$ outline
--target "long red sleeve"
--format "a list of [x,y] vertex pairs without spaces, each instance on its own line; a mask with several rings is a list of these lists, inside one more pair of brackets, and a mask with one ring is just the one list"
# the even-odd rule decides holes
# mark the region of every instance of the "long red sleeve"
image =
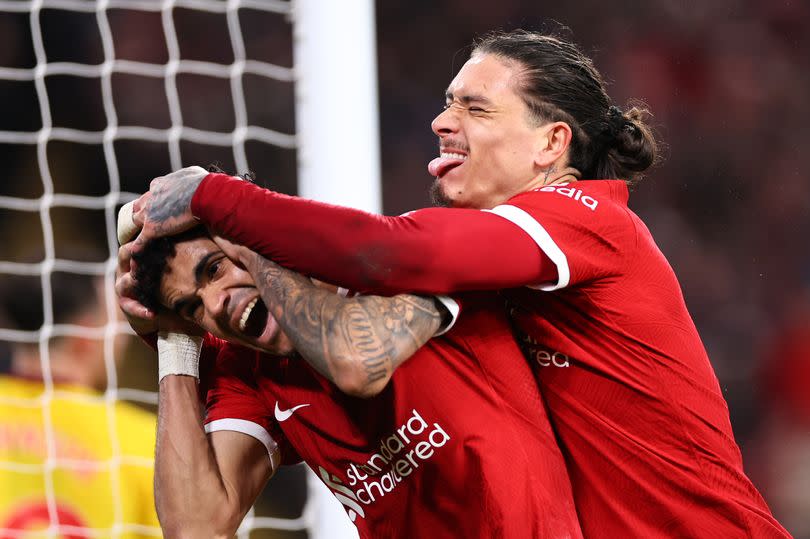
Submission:
[[284,195],[263,189],[248,182],[222,174],[209,174],[202,182],[192,200],[192,211],[195,216],[218,232],[293,270],[351,289],[380,294],[408,292],[439,294],[468,290],[497,289],[556,281],[556,268],[530,237],[513,223],[491,213],[467,209],[431,208],[396,217],[385,217],[357,210]]

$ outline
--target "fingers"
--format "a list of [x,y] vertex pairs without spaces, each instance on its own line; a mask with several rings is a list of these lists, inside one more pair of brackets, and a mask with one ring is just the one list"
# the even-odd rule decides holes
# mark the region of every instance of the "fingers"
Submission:
[[218,235],[209,228],[209,233],[213,240],[226,256],[238,266],[251,273],[256,269],[256,263],[258,255],[248,248],[244,246],[234,243],[228,239]]
[[118,248],[118,263],[116,271],[116,277],[119,277],[121,275],[130,271],[131,259],[130,244],[125,244]]
[[[132,220],[140,230],[134,240],[130,242],[130,250],[135,253],[142,251],[144,247],[153,236],[152,230],[154,225],[148,219],[149,208],[152,200],[152,196],[151,192],[146,192],[134,201],[133,207]],[[158,180],[157,179],[152,182],[153,183]]]
[[152,196],[150,192],[146,192],[133,202],[133,207],[132,220],[137,226],[142,227],[146,219],[147,209]]
[[209,229],[209,233],[216,244],[230,259],[235,261],[244,262],[247,257],[252,251],[246,247],[234,243],[228,239],[218,235]]
[[150,321],[155,320],[156,314],[145,307],[135,299],[123,297],[119,299],[119,306],[126,316],[131,319],[132,318],[145,321]]
[[235,244],[226,238],[220,236],[211,230],[209,228],[209,234],[212,239],[223,252],[231,258],[231,254],[236,254],[236,244]]
[[148,243],[149,239],[144,233],[144,228],[138,235],[130,244],[130,250],[133,254],[141,252],[144,248],[147,243]]
[[151,319],[155,314],[140,303],[136,298],[136,282],[131,272],[121,274],[116,280],[115,285],[115,291],[118,298],[120,307],[127,315],[132,316]]
[[115,291],[118,298],[119,306],[124,313],[129,318],[138,318],[148,320],[154,319],[155,314],[140,303],[136,298],[136,282],[134,278],[134,268],[135,264],[132,259],[131,244],[125,244],[119,248],[118,257],[118,265],[116,271]]

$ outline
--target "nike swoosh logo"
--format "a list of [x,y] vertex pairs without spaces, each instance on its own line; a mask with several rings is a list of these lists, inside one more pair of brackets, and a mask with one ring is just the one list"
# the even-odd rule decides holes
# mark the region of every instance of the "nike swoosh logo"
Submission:
[[303,404],[295,406],[287,410],[283,410],[279,409],[278,400],[275,405],[275,412],[274,410],[275,419],[279,422],[283,422],[289,419],[293,415],[295,411],[301,408],[309,406],[311,404]]

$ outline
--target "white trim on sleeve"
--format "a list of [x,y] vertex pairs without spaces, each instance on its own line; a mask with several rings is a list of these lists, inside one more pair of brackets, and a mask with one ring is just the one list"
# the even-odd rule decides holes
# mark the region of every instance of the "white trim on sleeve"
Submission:
[[558,279],[557,284],[528,286],[528,287],[545,291],[551,291],[563,288],[569,284],[570,272],[566,256],[549,234],[535,218],[522,209],[511,205],[500,205],[490,210],[482,210],[501,216],[518,226],[530,236],[557,267]]
[[230,418],[225,418],[212,421],[204,425],[205,432],[209,434],[218,431],[228,431],[239,432],[250,436],[261,442],[266,448],[268,452],[273,470],[277,468],[279,457],[278,452],[279,450],[278,445],[268,432],[259,424],[246,420]]
[[449,312],[451,316],[450,322],[440,328],[434,335],[435,338],[448,332],[453,327],[457,320],[460,312],[460,307],[456,301],[447,296],[435,296],[435,299],[442,303]]

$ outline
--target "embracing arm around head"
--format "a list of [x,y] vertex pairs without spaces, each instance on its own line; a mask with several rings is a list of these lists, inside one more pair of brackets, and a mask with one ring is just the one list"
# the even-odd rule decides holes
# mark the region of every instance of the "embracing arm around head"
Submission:
[[300,354],[319,372],[345,392],[354,396],[371,397],[379,393],[387,384],[395,369],[435,335],[442,323],[442,314],[434,298],[411,295],[400,295],[392,297],[362,296],[346,298],[316,287],[309,279],[282,267],[262,257],[255,278],[263,299]]
[[151,238],[174,234],[198,224],[197,218],[217,232],[296,271],[355,290],[381,294],[408,292],[438,294],[467,290],[501,289],[556,280],[556,267],[528,235],[509,221],[491,213],[472,209],[430,208],[399,217],[385,217],[357,210],[275,193],[238,178],[220,174],[207,174],[201,167],[189,167],[153,180],[150,190],[135,203],[134,223],[143,228],[132,249],[139,250]]

